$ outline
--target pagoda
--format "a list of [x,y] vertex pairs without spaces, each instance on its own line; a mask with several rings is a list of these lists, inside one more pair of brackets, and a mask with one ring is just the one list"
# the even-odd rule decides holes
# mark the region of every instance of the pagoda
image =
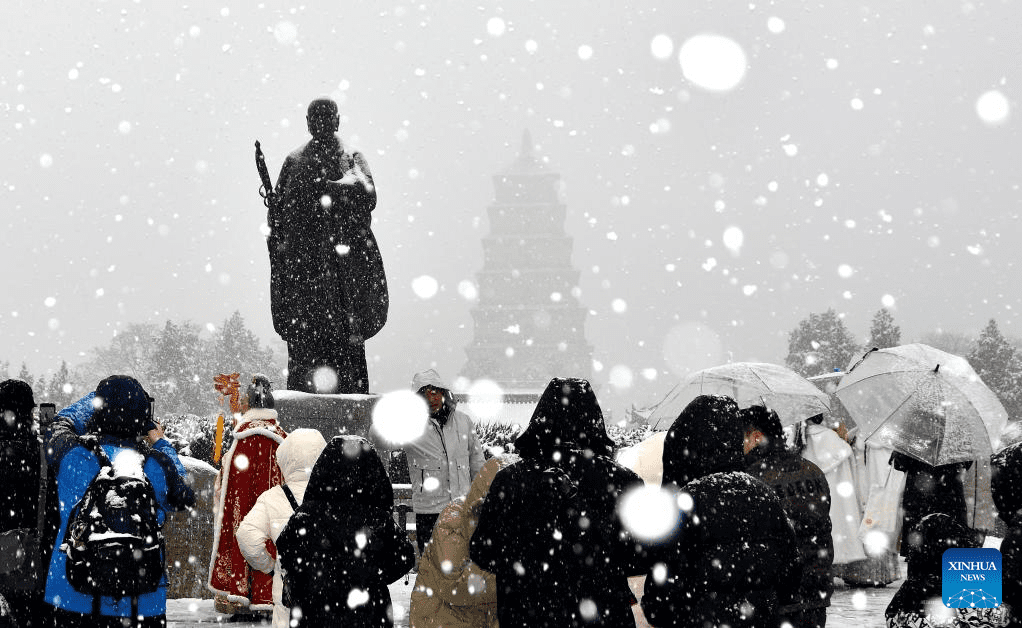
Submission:
[[488,208],[490,231],[483,239],[484,259],[482,270],[477,273],[478,300],[471,312],[474,322],[474,339],[466,349],[467,361],[461,375],[471,380],[486,379],[496,382],[507,394],[517,393],[535,395],[542,391],[553,376],[591,378],[593,347],[585,340],[584,328],[587,311],[578,300],[580,272],[571,265],[573,242],[564,230],[566,207],[560,200],[560,174],[548,171],[536,158],[530,133],[523,133],[521,153],[513,164],[493,177],[495,200]]

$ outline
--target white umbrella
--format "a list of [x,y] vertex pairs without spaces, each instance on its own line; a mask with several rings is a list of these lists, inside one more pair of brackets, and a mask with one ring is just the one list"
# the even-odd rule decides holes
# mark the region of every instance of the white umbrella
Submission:
[[655,433],[643,440],[631,446],[621,449],[616,456],[617,462],[635,472],[648,484],[659,486],[662,480],[663,468],[662,458],[665,438],[667,431]]
[[656,425],[665,420],[668,427],[675,420],[686,405],[699,395],[708,394],[725,395],[734,399],[740,407],[762,405],[776,411],[783,425],[790,425],[830,410],[830,396],[790,368],[770,363],[736,362],[694,372],[677,385],[651,413],[651,422]]
[[997,440],[1007,421],[1007,414],[997,397],[981,380],[966,359],[923,344],[910,344],[891,348],[872,350],[850,369],[841,381],[835,394],[858,425],[866,442],[887,446],[928,464],[936,466],[988,457],[997,446]]

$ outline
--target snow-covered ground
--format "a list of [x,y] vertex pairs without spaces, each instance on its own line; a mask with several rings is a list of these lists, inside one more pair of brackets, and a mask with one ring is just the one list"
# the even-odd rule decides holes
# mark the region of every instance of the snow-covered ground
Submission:
[[[837,580],[831,607],[828,609],[827,628],[885,628],[884,611],[903,580],[899,580],[883,588],[849,588]],[[168,624],[170,628],[182,628],[220,623],[229,617],[215,613],[212,600],[184,599],[168,600]],[[406,585],[402,579],[389,587],[398,612],[395,623],[399,627],[408,627],[408,604],[414,577]],[[269,625],[269,620],[264,624],[257,622],[231,622],[232,626],[240,628]]]

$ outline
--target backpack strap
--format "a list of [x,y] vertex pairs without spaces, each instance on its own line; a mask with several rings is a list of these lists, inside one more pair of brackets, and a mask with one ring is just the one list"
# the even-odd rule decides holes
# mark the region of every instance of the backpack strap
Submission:
[[100,473],[104,467],[113,467],[112,462],[101,445],[98,439],[99,438],[91,437],[83,437],[81,440],[83,446],[95,455],[101,468]]
[[282,489],[284,493],[291,505],[293,510],[296,511],[299,509],[299,504],[290,488],[286,484],[282,484]]

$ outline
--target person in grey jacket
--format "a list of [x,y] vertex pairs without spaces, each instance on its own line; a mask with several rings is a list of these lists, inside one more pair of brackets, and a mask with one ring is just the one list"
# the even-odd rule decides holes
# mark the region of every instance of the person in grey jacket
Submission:
[[470,417],[456,409],[456,402],[451,392],[435,370],[431,369],[416,374],[412,381],[412,388],[425,399],[429,407],[428,423],[422,435],[404,446],[412,487],[412,504],[416,525],[416,538],[420,555],[431,536],[432,530],[441,511],[456,498],[467,495],[473,479],[485,462],[481,446]]

